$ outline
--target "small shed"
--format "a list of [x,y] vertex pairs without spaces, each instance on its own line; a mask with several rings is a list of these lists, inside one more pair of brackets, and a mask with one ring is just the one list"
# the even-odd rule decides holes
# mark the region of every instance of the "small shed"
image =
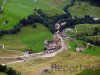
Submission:
[[5,49],[4,45],[2,44],[0,44],[0,49]]

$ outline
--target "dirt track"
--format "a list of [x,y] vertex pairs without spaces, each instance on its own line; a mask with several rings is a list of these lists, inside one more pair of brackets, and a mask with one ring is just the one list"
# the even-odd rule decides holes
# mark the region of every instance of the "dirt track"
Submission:
[[42,54],[44,53],[42,52],[38,53],[30,54],[26,56],[22,55],[24,56],[20,56],[10,57],[0,57],[0,59],[8,59],[6,58],[10,59],[8,58],[12,59],[16,59],[16,61],[7,63],[1,63],[4,64],[13,64],[26,61],[27,60],[29,60],[35,58],[48,57],[53,57],[58,53],[64,50],[66,47],[62,37],[60,36],[59,35],[59,34],[56,35],[60,38],[58,39],[61,39],[61,43],[62,45],[61,49],[53,53]]

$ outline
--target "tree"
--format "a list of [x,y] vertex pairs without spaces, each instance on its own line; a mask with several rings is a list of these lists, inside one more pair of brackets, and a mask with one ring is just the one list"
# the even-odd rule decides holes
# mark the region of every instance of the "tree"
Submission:
[[21,29],[21,28],[20,24],[16,25],[12,28],[14,29],[11,29],[9,33],[15,34],[16,33],[20,31]]
[[4,66],[0,65],[0,72],[5,72],[7,68],[7,66]]
[[32,26],[32,28],[36,28],[36,23],[33,23]]
[[93,35],[97,35],[99,32],[99,28],[95,27],[93,33]]
[[4,33],[1,29],[0,31],[0,35],[1,37]]
[[26,26],[28,24],[26,19],[25,18],[21,20],[20,19],[20,24],[23,24],[21,25]]

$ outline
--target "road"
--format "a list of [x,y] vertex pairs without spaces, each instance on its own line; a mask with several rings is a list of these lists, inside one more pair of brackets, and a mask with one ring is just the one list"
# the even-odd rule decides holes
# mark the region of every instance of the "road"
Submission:
[[[58,53],[64,50],[65,50],[66,46],[62,37],[58,34],[56,35],[60,38],[58,39],[61,39],[61,45],[62,45],[61,49],[57,51],[52,53],[48,53],[44,54],[44,52],[37,53],[31,54],[30,54],[27,56],[24,55],[22,56],[8,57],[0,57],[0,59],[4,59],[8,58],[12,59],[16,59],[16,61],[7,63],[1,63],[3,64],[7,64],[5,65],[18,63],[20,62],[24,62],[31,59],[36,58],[47,57],[45,58],[49,57],[53,57]],[[18,59],[19,59],[19,60],[18,61]]]

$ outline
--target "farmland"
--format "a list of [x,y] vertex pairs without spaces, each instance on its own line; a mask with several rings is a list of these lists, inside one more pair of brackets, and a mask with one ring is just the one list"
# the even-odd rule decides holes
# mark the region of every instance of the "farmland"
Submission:
[[[22,73],[22,75],[28,75],[26,74],[31,75],[35,74],[38,75],[42,74],[41,73],[41,70],[47,68],[47,69],[51,67],[52,64],[55,64],[59,66],[64,66],[68,65],[71,66],[69,65],[74,66],[84,65],[83,66],[90,64],[95,66],[99,65],[100,59],[99,57],[89,55],[85,54],[81,54],[73,52],[67,51],[65,51],[60,53],[59,54],[52,58],[40,58],[34,59],[33,57],[33,60],[25,61],[27,62],[12,64],[8,66],[10,66],[17,70],[18,71]],[[51,71],[44,74],[47,75],[67,75],[65,74],[71,75],[75,75],[81,71],[74,71],[76,70],[72,71],[68,70],[68,71],[63,72],[63,69],[60,69],[60,71],[56,70],[58,71],[53,71],[49,70]]]
[[[100,9],[100,8],[93,5],[90,5],[89,2],[82,2],[76,1],[74,6],[73,6],[70,8],[69,9],[70,13],[74,16],[80,17],[84,17],[84,15],[89,15],[95,17],[99,17],[100,19],[100,13],[99,15]],[[80,3],[80,4],[79,5],[79,3]],[[90,9],[91,9],[91,10],[90,11]]]
[[[1,19],[0,20],[0,30],[7,30],[12,28],[15,24],[19,22],[20,19],[25,18],[29,15],[33,13],[35,13],[33,9],[41,9],[45,11],[46,11],[49,16],[52,16],[56,14],[62,14],[65,12],[61,10],[52,6],[48,5],[48,3],[43,2],[45,1],[40,1],[36,3],[32,0],[9,0],[5,3],[3,12],[5,13],[1,14],[0,15]],[[4,21],[8,21],[8,24],[4,25],[3,23]],[[48,12],[51,11],[53,12]]]
[[0,72],[0,75],[7,75],[4,73]]
[[8,35],[4,35],[4,36],[0,38],[0,43],[4,44],[7,49],[10,50],[21,50],[22,51],[29,48],[32,49],[33,49],[34,52],[39,52],[44,50],[44,44],[43,44],[45,39],[49,39],[48,40],[52,39],[52,34],[47,28],[40,24],[39,25],[38,23],[36,28],[32,28],[31,26],[23,27],[21,30],[21,32],[14,35],[12,34]]
[[[33,10],[36,9],[41,9],[49,16],[53,16],[57,14],[62,14],[66,13],[61,9],[57,7],[60,5],[64,6],[62,8],[64,7],[65,3],[61,0],[63,2],[61,3],[53,4],[53,5],[48,3],[53,2],[50,0],[51,1],[44,0],[40,0],[37,2],[36,3],[32,0],[8,0],[4,5],[3,13],[1,14],[0,15],[1,19],[0,20],[0,30],[9,30],[13,28],[19,21],[20,20],[24,18],[26,18],[31,14],[35,14],[37,13]],[[11,34],[5,35],[2,37],[0,37],[0,43],[4,44],[7,49],[10,50],[17,50],[24,51],[26,49],[31,49],[35,52],[39,52],[44,50],[44,44],[43,44],[45,39],[51,39],[52,35],[52,34],[47,28],[40,24],[39,25],[38,23],[36,28],[32,28],[31,26],[23,27],[21,28],[21,32],[17,33],[19,34],[13,35]],[[6,21],[8,21],[8,23],[6,24],[2,24]],[[0,2],[2,6],[2,1],[0,1]],[[31,34],[27,35],[26,34],[30,33]],[[54,2],[59,2],[57,1],[56,1]],[[68,4],[70,2],[69,0]],[[28,31],[27,29],[28,27]],[[54,5],[56,6],[53,6]],[[14,41],[11,41],[12,40]]]
[[[9,68],[10,67],[16,71],[21,73],[21,75],[88,75],[99,74],[100,69],[100,16],[99,11],[100,13],[100,7],[89,3],[88,1],[80,0],[69,0],[37,0],[37,2],[34,1],[36,0],[6,0],[8,1],[4,3],[4,7],[2,12],[0,8],[0,64],[5,65]],[[53,64],[58,66],[56,69],[58,70],[51,70],[51,67]],[[93,66],[96,68],[92,68],[95,70],[88,70],[86,66]],[[0,75],[6,75],[6,74],[2,72],[0,67]],[[0,0],[0,7],[3,5],[3,0]],[[84,66],[86,70],[82,69],[80,71],[80,64],[84,69]],[[78,48],[83,50],[78,51],[77,52],[77,48]],[[95,16],[96,20],[93,20]]]
[[[89,35],[92,35],[94,28],[96,28],[96,27],[100,29],[100,24],[79,24],[75,26],[75,28],[73,28],[73,31],[69,31],[67,32],[68,35],[72,36],[73,38],[76,34],[85,32],[84,33],[88,33]],[[99,35],[99,34],[98,35]],[[99,36],[98,37],[99,37]]]
[[[92,46],[91,48],[87,48],[85,47],[87,46],[83,47],[87,49],[83,52],[80,53],[87,54],[96,56],[100,56],[100,52],[99,54],[100,50],[99,51],[100,47],[98,46],[94,46],[96,45]],[[87,43],[81,40],[78,40],[74,41],[76,40],[72,41],[70,40],[66,42],[69,43],[70,49],[68,50],[73,51],[75,52],[76,48],[76,44],[77,46],[76,41],[78,44],[79,45],[84,46],[83,43]]]
[[[78,34],[80,34],[84,32],[85,33],[86,32],[89,34],[87,35],[92,35],[93,31],[95,27],[100,28],[100,25],[98,24],[78,24],[80,25],[76,25],[76,27],[72,30],[74,31],[68,31],[67,34],[72,37],[74,37]],[[87,54],[96,55],[100,55],[99,52],[100,47],[99,46],[95,46],[95,45],[91,48],[87,48],[83,53]],[[75,51],[76,45],[77,45],[76,42],[80,45],[81,45],[85,42],[81,40],[78,40],[74,41],[76,40],[73,41],[69,40],[69,45],[71,46],[70,50],[73,51]],[[99,34],[95,36],[86,36],[86,38],[90,39],[94,39],[96,36],[99,40],[100,36],[99,37],[100,34],[98,33]]]

